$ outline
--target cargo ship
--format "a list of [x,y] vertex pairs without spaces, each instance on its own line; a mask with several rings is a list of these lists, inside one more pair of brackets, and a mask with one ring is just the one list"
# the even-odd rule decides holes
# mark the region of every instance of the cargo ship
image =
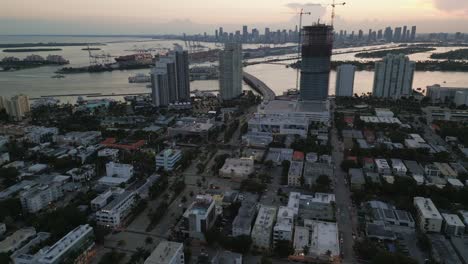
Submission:
[[141,73],[137,73],[137,74],[128,78],[129,83],[147,83],[151,82],[151,77],[148,75]]
[[121,63],[130,63],[134,62],[139,63],[151,62],[153,60],[153,56],[149,53],[137,53],[139,54],[135,54],[122,56],[115,58],[115,61]]

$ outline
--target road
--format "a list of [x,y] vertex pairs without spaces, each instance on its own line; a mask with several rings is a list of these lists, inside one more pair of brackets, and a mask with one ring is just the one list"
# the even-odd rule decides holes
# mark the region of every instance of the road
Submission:
[[334,170],[335,174],[335,185],[336,215],[337,222],[342,241],[341,245],[340,245],[343,256],[343,263],[357,263],[354,255],[353,246],[353,232],[357,235],[357,218],[352,206],[351,194],[345,183],[346,173],[341,169],[340,165],[343,160],[343,147],[342,142],[339,141],[336,128],[333,126],[331,138],[331,144],[333,147],[333,151],[332,155],[335,168]]

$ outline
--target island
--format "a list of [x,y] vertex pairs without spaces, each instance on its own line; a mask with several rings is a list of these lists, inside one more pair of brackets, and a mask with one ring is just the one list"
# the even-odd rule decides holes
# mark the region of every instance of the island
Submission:
[[[425,61],[417,61],[415,71],[435,71],[458,72],[468,72],[468,62],[460,61],[451,61],[447,60],[443,61],[434,61],[429,60]],[[331,68],[334,70],[339,66],[343,64],[350,64],[356,66],[356,71],[370,71],[374,70],[375,66],[375,62],[371,61],[331,61]],[[300,61],[286,66],[286,67],[290,67],[296,69],[300,66]]]
[[468,60],[468,49],[457,49],[459,50],[455,50],[443,53],[435,53],[430,56],[431,59],[439,59],[458,60]]
[[58,48],[30,48],[26,49],[6,49],[2,51],[8,53],[23,52],[40,52],[57,51],[62,51],[62,49]]
[[18,43],[4,44],[0,44],[0,48],[18,48],[47,47],[58,47],[77,46],[103,46],[107,44],[99,43],[57,43],[53,42],[45,43],[40,42],[38,43]]
[[427,52],[436,50],[435,48],[431,47],[407,47],[405,48],[394,49],[388,50],[383,50],[368,52],[363,52],[355,54],[355,57],[360,58],[382,58],[386,56],[388,54],[401,54],[408,55],[418,53]]
[[69,61],[65,59],[59,55],[49,55],[45,58],[38,55],[32,54],[23,59],[22,60],[16,57],[7,57],[3,58],[0,62],[0,71],[15,71],[24,69],[33,68],[50,65],[55,66],[60,65],[64,65],[69,64]]
[[98,51],[102,49],[100,48],[84,48],[81,50],[86,51]]

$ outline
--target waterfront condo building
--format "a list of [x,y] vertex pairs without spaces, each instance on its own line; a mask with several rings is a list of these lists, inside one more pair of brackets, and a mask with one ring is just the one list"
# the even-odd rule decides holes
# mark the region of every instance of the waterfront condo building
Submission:
[[222,100],[230,100],[235,98],[242,94],[242,80],[243,76],[242,53],[242,45],[239,43],[226,43],[223,51],[220,52],[219,57],[219,70],[220,74],[219,79],[220,93]]
[[388,54],[382,61],[376,62],[373,89],[373,94],[375,97],[395,99],[399,99],[402,97],[408,97],[412,95],[412,89],[415,67],[415,62],[409,60],[409,58],[403,54],[397,55]]
[[356,67],[353,65],[347,64],[346,64],[339,66],[337,69],[336,84],[336,88],[335,95],[338,97],[349,97],[353,96],[354,91],[354,87],[355,73]]
[[152,68],[151,73],[152,101],[155,106],[167,106],[172,103],[189,101],[190,97],[189,61],[188,56],[188,52],[183,50],[182,46],[175,44],[173,50],[169,51],[166,55],[160,56],[157,61],[154,68]]

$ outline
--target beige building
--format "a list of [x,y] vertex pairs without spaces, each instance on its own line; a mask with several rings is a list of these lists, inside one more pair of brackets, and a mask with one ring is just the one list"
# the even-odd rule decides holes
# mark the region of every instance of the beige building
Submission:
[[0,96],[0,109],[5,109],[8,115],[10,115],[13,119],[17,120],[21,120],[26,114],[30,112],[30,107],[29,100],[28,96],[20,94],[20,95],[13,96],[12,98],[8,99],[5,98]]
[[250,174],[254,173],[254,160],[250,158],[243,158],[239,159],[233,158],[227,158],[223,166],[219,171],[219,175],[224,178],[228,178],[234,181],[238,181],[239,182],[245,179],[247,179]]

